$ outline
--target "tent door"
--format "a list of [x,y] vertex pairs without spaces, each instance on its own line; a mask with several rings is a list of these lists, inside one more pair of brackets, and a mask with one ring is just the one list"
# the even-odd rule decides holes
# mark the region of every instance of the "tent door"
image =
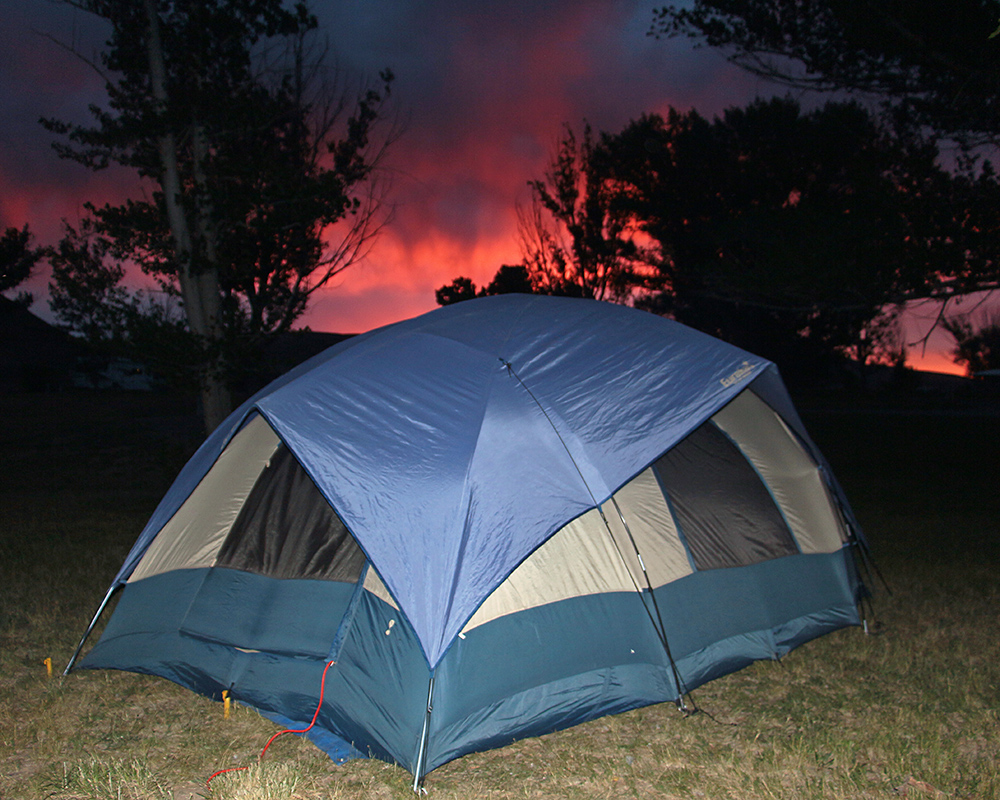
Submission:
[[240,648],[287,655],[325,658],[331,649],[365,572],[366,559],[356,541],[290,451],[284,444],[279,446],[256,481],[189,608],[180,631],[188,636]]

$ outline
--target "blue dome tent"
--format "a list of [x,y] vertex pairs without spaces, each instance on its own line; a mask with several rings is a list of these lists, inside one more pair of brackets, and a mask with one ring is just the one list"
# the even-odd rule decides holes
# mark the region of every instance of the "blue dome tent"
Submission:
[[286,725],[313,718],[326,665],[325,695],[310,737],[334,758],[372,754],[410,770],[417,786],[427,772],[459,756],[652,703],[678,700],[697,686],[760,659],[773,659],[816,636],[859,622],[858,603],[864,592],[852,554],[860,533],[843,493],[807,435],[773,364],[682,325],[622,306],[580,299],[505,294],[464,302],[346,340],[303,364],[250,399],[210,436],[178,476],[129,553],[94,620],[117,590],[121,597],[105,630],[78,666],[152,673],[218,699],[223,691]]

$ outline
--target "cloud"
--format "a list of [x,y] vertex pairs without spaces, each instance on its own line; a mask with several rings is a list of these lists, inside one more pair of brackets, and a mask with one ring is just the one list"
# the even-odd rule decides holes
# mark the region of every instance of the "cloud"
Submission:
[[346,293],[360,303],[360,285],[381,287],[398,298],[397,287],[408,286],[413,294],[403,305],[423,311],[434,307],[433,289],[462,274],[485,284],[501,264],[519,261],[515,208],[530,201],[527,182],[542,176],[565,125],[580,130],[585,120],[598,129],[615,130],[644,112],[696,105],[716,114],[733,98],[746,102],[753,83],[712,51],[694,51],[684,42],[654,40],[646,35],[654,4],[630,2],[466,2],[450,0],[416,3],[373,4],[360,2],[317,5],[341,60],[349,69],[371,72],[390,65],[398,76],[394,96],[409,124],[388,160],[395,179],[393,196],[397,204],[394,224],[373,252],[371,261],[379,267],[362,278],[357,270],[308,314],[312,325],[330,325],[324,308],[345,305],[332,295]]
[[[392,180],[393,221],[365,262],[346,271],[334,285],[318,293],[302,322],[318,330],[357,332],[433,309],[435,289],[462,274],[483,286],[501,264],[519,260],[515,206],[529,202],[528,180],[541,178],[565,124],[580,130],[585,120],[598,130],[616,130],[643,113],[696,107],[706,117],[776,90],[732,66],[713,49],[693,49],[686,40],[656,40],[646,35],[657,1],[610,0],[312,0],[345,86],[358,87],[387,67],[394,69],[393,105],[405,129],[390,151],[385,170]],[[5,0],[0,39],[0,227],[30,223],[42,243],[58,239],[62,218],[77,222],[84,202],[117,202],[140,191],[133,174],[122,169],[94,173],[55,156],[51,137],[37,123],[40,116],[86,122],[88,104],[104,102],[102,81],[95,71],[52,40],[65,43],[94,61],[106,35],[102,22],[63,3]],[[44,293],[45,276],[39,275],[29,288]]]
[[[541,176],[564,123],[580,127],[585,118],[599,127],[615,127],[688,91],[673,81],[670,69],[703,58],[685,51],[677,58],[675,43],[655,42],[644,35],[654,4],[633,2],[505,0],[372,3],[368,0],[326,1],[312,3],[348,84],[390,66],[395,71],[394,102],[406,122],[404,136],[394,145],[387,167],[394,179],[395,225],[373,254],[385,282],[414,283],[407,277],[424,269],[432,270],[422,285],[440,285],[455,274],[483,273],[488,278],[499,264],[481,265],[481,253],[494,252],[516,259],[515,204],[528,201],[527,180]],[[0,224],[31,224],[48,237],[58,236],[60,217],[76,217],[83,199],[115,199],[126,194],[133,178],[126,172],[96,174],[57,158],[50,148],[51,137],[36,124],[41,115],[84,122],[87,103],[103,101],[101,80],[94,71],[48,38],[58,39],[95,59],[105,34],[102,23],[67,5],[9,0],[0,41],[0,96],[8,112],[0,139]],[[413,255],[436,248],[442,237],[456,243],[451,257],[432,261]]]

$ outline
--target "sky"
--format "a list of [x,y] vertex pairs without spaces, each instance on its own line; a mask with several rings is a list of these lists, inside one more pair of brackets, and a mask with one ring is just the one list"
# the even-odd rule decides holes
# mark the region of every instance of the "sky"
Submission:
[[[392,220],[364,262],[351,267],[317,296],[300,323],[318,331],[359,332],[434,309],[434,290],[461,274],[485,285],[501,264],[519,262],[515,208],[530,201],[529,180],[541,178],[566,124],[579,131],[586,120],[596,130],[616,131],[643,113],[695,108],[705,117],[783,90],[730,66],[718,52],[680,40],[657,40],[646,35],[657,2],[616,0],[313,0],[312,5],[342,73],[351,81],[373,78],[387,66],[395,73],[392,104],[403,134],[389,149],[384,175],[391,181]],[[102,80],[65,46],[94,55],[103,41],[103,28],[92,17],[52,0],[0,0],[4,20],[0,37],[0,228],[30,224],[41,244],[58,240],[62,220],[80,220],[83,201],[117,202],[139,191],[134,176],[120,168],[97,173],[58,158],[51,148],[52,137],[37,122],[42,117],[87,122],[87,104],[103,102]],[[943,354],[948,344],[936,337],[927,353],[912,348],[910,361],[919,368],[958,371]],[[907,315],[907,340],[915,340],[935,313],[926,308]],[[40,273],[27,288],[44,296],[45,275]],[[45,302],[36,302],[33,312],[46,317]]]

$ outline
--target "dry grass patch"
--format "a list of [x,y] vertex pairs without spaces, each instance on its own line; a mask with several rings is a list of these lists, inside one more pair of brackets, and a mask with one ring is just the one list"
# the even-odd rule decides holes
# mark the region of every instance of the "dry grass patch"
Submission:
[[[456,760],[427,776],[428,794],[443,800],[471,798],[686,798],[977,798],[1000,797],[1000,649],[995,626],[1000,602],[1000,493],[996,492],[1000,423],[994,418],[928,420],[841,414],[806,419],[852,499],[894,592],[875,598],[882,633],[868,638],[856,629],[840,631],[796,650],[779,663],[760,663],[704,686],[694,696],[705,713],[685,718],[670,704],[645,708]],[[61,670],[119,564],[185,455],[175,438],[157,437],[157,421],[167,413],[161,402],[117,397],[118,410],[94,401],[75,409],[85,424],[72,424],[73,407],[63,410],[54,430],[30,403],[0,398],[5,418],[27,420],[0,432],[0,456],[15,467],[0,489],[0,778],[0,798],[71,800],[118,798],[270,800],[274,798],[411,798],[411,775],[379,761],[357,761],[338,767],[307,741],[290,735],[277,739],[260,766],[255,759],[276,726],[241,705],[224,721],[221,706],[158,678],[99,670],[47,678],[42,661],[49,656]],[[249,767],[219,776],[206,788],[205,779],[220,768]]]

